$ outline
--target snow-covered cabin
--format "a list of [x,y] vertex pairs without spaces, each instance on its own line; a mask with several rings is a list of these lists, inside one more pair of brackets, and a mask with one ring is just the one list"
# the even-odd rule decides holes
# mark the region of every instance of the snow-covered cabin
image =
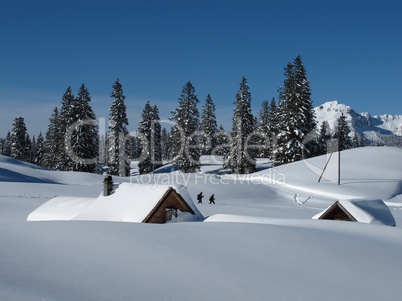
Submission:
[[205,219],[194,204],[186,188],[180,185],[159,185],[122,183],[115,189],[114,193],[108,196],[104,196],[103,193],[97,198],[91,198],[57,197],[52,199],[31,213],[28,217],[27,221],[60,220],[84,220],[113,221],[147,223],[160,223],[184,221],[196,221]]
[[382,200],[378,199],[370,200],[365,200],[358,199],[354,200],[343,200],[337,201],[327,209],[314,216],[313,219],[341,220],[344,221],[353,221],[362,223],[366,223],[381,224],[391,226],[396,226],[395,220],[389,208]]

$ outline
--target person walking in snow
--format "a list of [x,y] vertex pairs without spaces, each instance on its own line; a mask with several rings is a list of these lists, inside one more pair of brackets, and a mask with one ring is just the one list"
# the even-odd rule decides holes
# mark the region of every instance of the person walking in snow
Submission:
[[202,203],[202,199],[204,196],[201,191],[197,196],[198,203]]
[[209,204],[215,204],[215,198],[213,193],[209,199]]

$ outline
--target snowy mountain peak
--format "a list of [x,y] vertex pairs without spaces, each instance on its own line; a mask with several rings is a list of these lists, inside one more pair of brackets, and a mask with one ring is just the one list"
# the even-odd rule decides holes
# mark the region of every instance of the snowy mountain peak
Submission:
[[317,121],[317,126],[320,127],[323,121],[327,121],[332,133],[335,131],[338,119],[342,113],[345,115],[351,131],[350,135],[352,136],[356,133],[364,137],[373,143],[379,143],[389,145],[400,145],[402,142],[402,115],[390,115],[388,114],[371,116],[368,112],[357,113],[349,106],[340,103],[336,100],[325,103],[315,108],[315,112]]

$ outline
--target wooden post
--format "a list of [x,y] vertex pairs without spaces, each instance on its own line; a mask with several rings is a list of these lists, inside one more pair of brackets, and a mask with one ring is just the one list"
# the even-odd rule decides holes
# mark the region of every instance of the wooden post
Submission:
[[326,163],[320,176],[318,180],[319,183],[324,173],[331,158],[333,154],[333,153],[332,151]]
[[338,185],[340,185],[340,180],[341,164],[341,160],[340,162],[341,158],[340,160],[341,156],[341,151],[340,138],[338,138]]

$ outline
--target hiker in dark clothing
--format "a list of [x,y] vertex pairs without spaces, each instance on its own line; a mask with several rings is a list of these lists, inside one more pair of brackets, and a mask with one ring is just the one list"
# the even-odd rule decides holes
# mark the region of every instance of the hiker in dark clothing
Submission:
[[209,199],[209,201],[210,203],[208,204],[215,204],[215,200],[214,202],[215,198],[213,193]]
[[202,199],[204,196],[201,191],[197,196],[198,203],[202,203]]

